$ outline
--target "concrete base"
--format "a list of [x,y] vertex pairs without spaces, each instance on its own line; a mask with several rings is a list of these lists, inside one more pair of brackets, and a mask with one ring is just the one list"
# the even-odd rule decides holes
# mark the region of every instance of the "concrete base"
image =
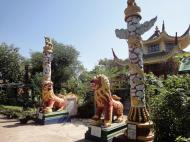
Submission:
[[127,128],[127,126],[125,122],[121,122],[123,123],[113,123],[110,127],[106,128],[102,128],[98,126],[92,126],[92,125],[88,127],[88,131],[85,134],[85,139],[97,142],[111,142],[115,141],[113,139],[124,134]]
[[145,123],[140,123],[128,121],[126,121],[127,127],[128,128],[126,132],[127,140],[142,142],[153,142],[154,138],[153,127],[153,122],[151,121],[149,121]]
[[41,124],[42,125],[53,124],[66,122],[70,122],[70,120],[69,113],[66,111],[57,111],[59,112],[54,112],[46,114],[42,113],[39,113],[38,116],[37,123]]

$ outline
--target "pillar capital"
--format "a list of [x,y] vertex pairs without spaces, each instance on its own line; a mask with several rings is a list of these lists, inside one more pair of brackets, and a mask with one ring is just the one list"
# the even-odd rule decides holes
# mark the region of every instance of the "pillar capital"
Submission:
[[138,6],[137,5],[135,2],[135,0],[128,0],[127,3],[127,7],[124,12],[125,14],[125,20],[126,22],[128,18],[132,16],[137,16],[141,18],[140,11],[141,13],[141,8]]

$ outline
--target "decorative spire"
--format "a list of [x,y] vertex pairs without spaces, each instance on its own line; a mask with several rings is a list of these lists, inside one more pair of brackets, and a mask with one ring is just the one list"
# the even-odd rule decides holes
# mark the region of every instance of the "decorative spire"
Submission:
[[177,46],[178,42],[178,38],[177,33],[176,31],[175,39],[175,43]]
[[160,30],[159,29],[157,25],[155,29],[156,32]]
[[127,21],[127,18],[131,16],[137,16],[141,18],[140,11],[141,13],[141,10],[139,6],[137,6],[137,3],[136,5],[135,0],[128,0],[127,3],[128,5],[124,12],[125,14],[125,21]]
[[159,37],[160,33],[160,31],[157,25],[155,29],[154,37]]
[[162,30],[163,33],[165,30],[165,24],[163,19]]
[[52,53],[53,51],[53,46],[52,41],[49,37],[45,37],[44,36],[45,40],[44,52],[48,52]]

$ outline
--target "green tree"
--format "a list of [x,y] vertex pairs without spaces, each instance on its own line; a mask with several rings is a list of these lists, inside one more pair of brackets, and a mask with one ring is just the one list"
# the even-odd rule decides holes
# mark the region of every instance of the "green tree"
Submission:
[[[62,83],[64,83],[68,81],[72,76],[76,77],[81,72],[79,71],[83,69],[81,64],[78,60],[79,53],[74,47],[62,44],[63,43],[58,43],[57,41],[53,40],[53,48],[54,46],[53,52],[52,69],[52,80],[54,83],[54,88],[55,92],[59,92],[60,91],[62,87]],[[43,71],[43,66],[42,68],[43,60],[43,54],[39,52],[35,52],[31,54],[31,61],[33,68],[33,75],[38,72],[38,73]]]
[[7,45],[6,43],[2,43],[1,45],[0,43],[0,71],[2,75],[2,77],[10,82],[18,82],[23,80],[24,61],[24,59],[19,53],[19,48],[17,48],[13,45]]
[[84,71],[83,71],[78,78],[78,87],[79,89],[78,93],[80,94],[79,103],[78,113],[80,117],[87,118],[91,118],[94,114],[94,93],[91,88],[90,86],[90,82],[92,79],[94,75],[92,72]]
[[127,66],[125,67],[121,66],[114,62],[114,60],[105,58],[106,59],[100,59],[98,65],[97,64],[91,72],[91,74],[97,75],[98,74],[104,74],[110,78],[112,78],[119,75],[120,74],[126,74],[127,70],[128,72],[128,68]]
[[64,44],[53,41],[54,50],[53,54],[52,69],[52,79],[54,83],[56,89],[58,92],[61,88],[61,84],[65,82],[71,78],[73,76],[77,76],[76,68],[80,65],[80,62],[78,60],[79,53],[76,49],[71,46],[64,45]]
[[[150,74],[145,74],[145,94],[146,104],[149,110],[150,108],[150,102],[151,98],[155,97],[155,96],[159,95],[163,92],[165,92],[165,90],[162,80],[156,76],[152,73],[148,73]],[[150,109],[149,111],[151,111]]]
[[32,65],[32,74],[34,75],[36,73],[42,72],[43,70],[43,65],[42,67],[43,63],[43,54],[40,52],[32,52],[31,55],[31,61],[30,61]]
[[34,74],[31,80],[31,84],[33,89],[33,94],[35,94],[33,100],[34,98],[35,104],[39,106],[41,104],[41,100],[42,88],[42,74],[40,71],[39,73],[37,72],[38,73]]

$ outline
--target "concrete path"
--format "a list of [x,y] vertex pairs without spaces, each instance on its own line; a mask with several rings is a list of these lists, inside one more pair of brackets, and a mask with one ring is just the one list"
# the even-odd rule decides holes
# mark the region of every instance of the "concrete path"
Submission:
[[71,123],[44,125],[37,125],[33,122],[32,121],[25,125],[20,124],[17,120],[13,119],[6,119],[4,116],[0,115],[0,142],[88,142],[84,140],[85,131],[86,133],[87,129],[87,120],[73,119]]

